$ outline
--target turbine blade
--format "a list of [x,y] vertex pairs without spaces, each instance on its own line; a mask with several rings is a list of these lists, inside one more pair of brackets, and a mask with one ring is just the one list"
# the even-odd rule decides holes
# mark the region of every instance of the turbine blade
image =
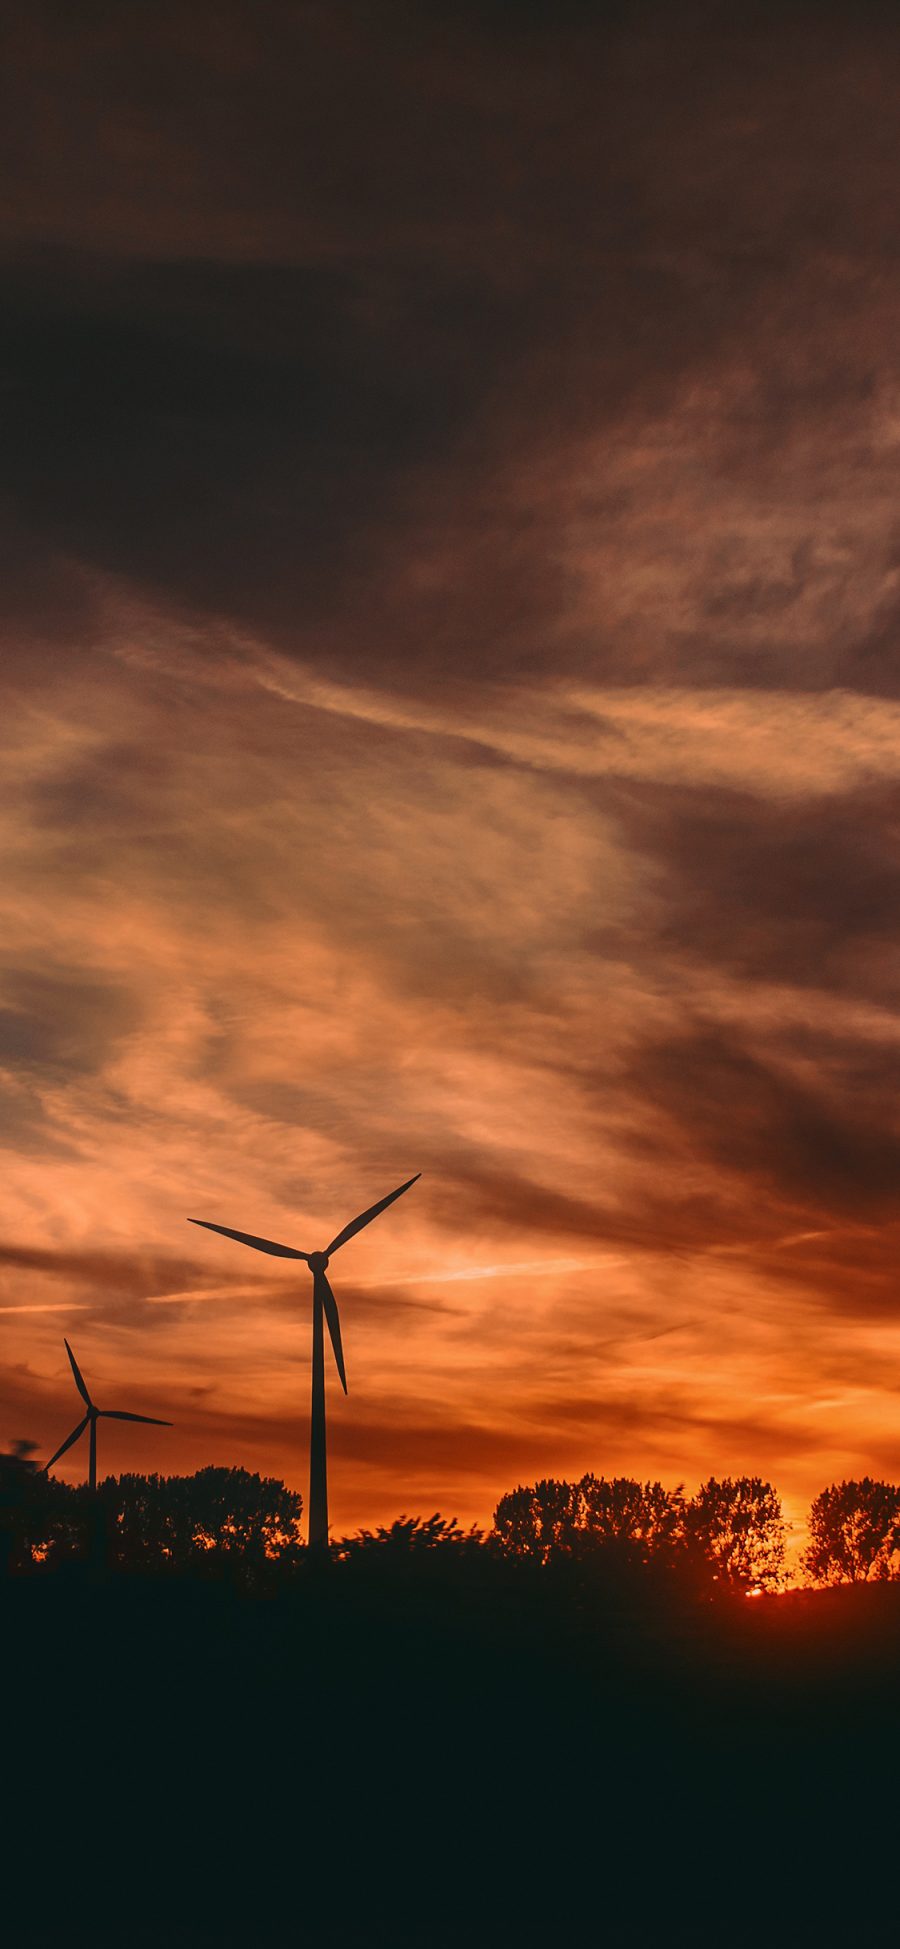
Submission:
[[337,1368],[344,1392],[347,1393],[347,1384],[343,1357],[338,1309],[334,1295],[324,1271],[318,1270],[314,1276],[314,1284],[321,1298],[332,1344]]
[[336,1250],[359,1232],[418,1180],[422,1173],[418,1173],[352,1221],[341,1231],[326,1249],[326,1257],[330,1257]]
[[152,1425],[173,1426],[170,1422],[156,1418],[125,1411],[102,1410],[98,1412],[101,1418],[112,1418],[125,1421],[145,1423]]
[[190,1222],[230,1238],[270,1255],[300,1260],[308,1263],[308,1255],[301,1251],[279,1243],[206,1221],[189,1219]]
[[81,1422],[44,1466],[44,1472],[48,1472],[51,1467],[73,1446],[88,1426],[90,1416],[85,1416]]
[[73,1373],[76,1385],[85,1402],[88,1406],[92,1405],[87,1387],[68,1342],[64,1338],[64,1342]]

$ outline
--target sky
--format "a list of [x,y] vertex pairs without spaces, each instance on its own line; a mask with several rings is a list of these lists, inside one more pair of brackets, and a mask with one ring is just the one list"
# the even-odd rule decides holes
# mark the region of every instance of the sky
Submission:
[[[760,1473],[778,1484],[797,1535],[811,1496],[842,1476],[900,1477],[900,963],[900,255],[900,21],[888,5],[452,4],[37,0],[0,7],[5,52],[0,75],[0,746],[0,1444],[26,1436],[48,1455],[80,1417],[62,1342],[67,1334],[99,1404],[169,1417],[172,1430],[102,1426],[100,1472],[238,1463],[307,1489],[309,1275],[186,1224],[193,1215],[312,1249],[416,1170],[421,1181],[333,1261],[350,1392],[328,1380],[332,1529],[435,1511],[486,1524],[501,1493],[543,1475],[628,1474],[693,1489],[710,1474]],[[80,1447],[58,1469],[81,1479]]]

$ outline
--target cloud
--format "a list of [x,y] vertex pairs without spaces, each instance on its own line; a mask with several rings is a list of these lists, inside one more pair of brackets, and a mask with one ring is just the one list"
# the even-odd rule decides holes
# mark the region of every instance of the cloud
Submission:
[[900,1130],[896,1127],[895,1092],[876,1059],[863,1075],[833,1060],[826,1080],[819,1066],[766,1060],[711,1029],[699,1028],[692,1034],[644,1050],[634,1082],[645,1100],[669,1115],[681,1132],[682,1142],[728,1172],[740,1172],[802,1206],[858,1216],[875,1215],[891,1205],[900,1159]]
[[628,11],[554,19],[553,60],[534,21],[453,9],[441,23],[401,9],[395,34],[365,5],[332,10],[231,4],[187,40],[177,8],[95,22],[74,40],[53,4],[20,25],[10,51],[10,123],[17,183],[0,214],[7,245],[3,336],[7,391],[6,490],[25,527],[53,556],[133,579],[164,604],[237,619],[328,672],[419,692],[566,669],[585,681],[669,681],[892,689],[896,390],[889,358],[898,304],[888,183],[897,164],[886,82],[897,33],[890,21],[822,19],[812,41],[802,18],[717,23],[702,9],[694,30],[653,9],[637,33]]
[[0,1065],[21,1071],[89,1073],[101,1069],[114,1043],[135,1028],[137,1020],[133,996],[127,988],[88,978],[82,969],[67,970],[35,967],[7,967],[0,980]]
[[[896,990],[893,974],[897,880],[895,832],[898,803],[895,782],[810,794],[794,806],[774,794],[770,801],[733,788],[711,792],[700,787],[653,787],[621,797],[621,813],[631,844],[665,871],[668,913],[661,928],[670,943],[753,981],[771,979],[868,998],[892,1008]],[[793,760],[794,740],[779,747],[788,763]]]
[[422,1183],[339,1260],[352,1396],[333,1416],[336,1509],[347,1527],[422,1499],[482,1519],[515,1478],[591,1467],[690,1480],[757,1460],[798,1500],[866,1452],[884,1454],[896,1406],[895,1313],[898,489],[896,23],[876,7],[714,9],[473,7],[290,6],[98,9],[78,24],[48,0],[18,18],[7,55],[9,186],[0,198],[4,697],[0,982],[2,1409],[49,1440],[70,1406],[60,1343],[70,1305],[99,1379],[173,1401],[172,1466],[235,1457],[302,1480],[309,1314],[295,1287],[223,1240],[187,1241],[189,1212],[308,1244],[420,1167]]
[[0,1266],[36,1271],[50,1276],[87,1282],[104,1287],[111,1286],[144,1297],[147,1290],[164,1282],[182,1281],[191,1276],[199,1282],[205,1270],[198,1262],[157,1253],[148,1257],[100,1251],[71,1251],[19,1245],[4,1240],[0,1244]]

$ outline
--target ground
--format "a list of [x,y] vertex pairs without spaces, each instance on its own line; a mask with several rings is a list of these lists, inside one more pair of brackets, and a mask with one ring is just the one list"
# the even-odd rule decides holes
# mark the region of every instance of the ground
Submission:
[[900,1589],[662,1607],[535,1577],[459,1579],[430,1564],[421,1570],[337,1572],[255,1598],[212,1581],[154,1582],[73,1574],[10,1579],[3,1592],[7,1893],[16,1944],[223,1945],[497,1945],[561,1940],[616,1945],[894,1941],[895,1779],[900,1710]]

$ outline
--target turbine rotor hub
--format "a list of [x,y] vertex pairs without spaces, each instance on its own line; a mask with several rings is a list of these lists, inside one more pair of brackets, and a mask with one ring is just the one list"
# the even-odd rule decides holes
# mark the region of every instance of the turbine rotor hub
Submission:
[[323,1252],[315,1252],[309,1256],[308,1262],[311,1269],[314,1273],[318,1271],[324,1272],[329,1264],[329,1259],[327,1254]]

